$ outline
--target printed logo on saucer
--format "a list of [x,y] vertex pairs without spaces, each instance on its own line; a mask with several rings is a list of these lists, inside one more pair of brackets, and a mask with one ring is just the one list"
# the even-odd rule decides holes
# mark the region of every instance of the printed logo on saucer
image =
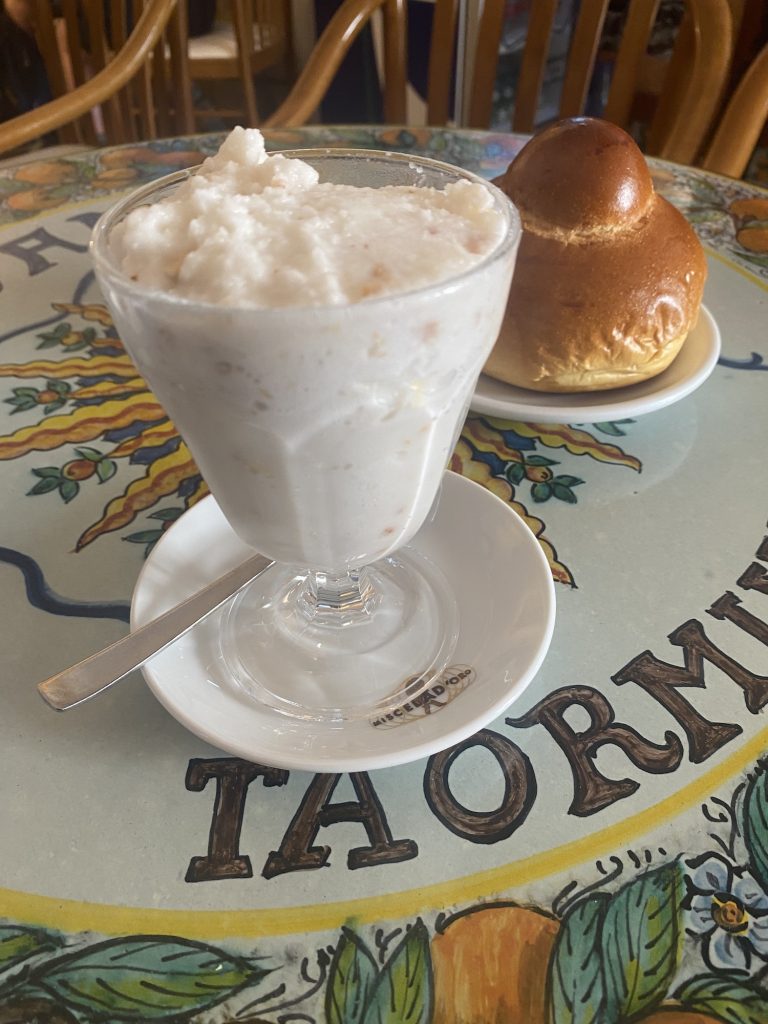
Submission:
[[[448,705],[475,681],[476,675],[474,668],[466,665],[454,665],[446,669],[435,683],[417,695],[410,701],[405,702],[390,711],[370,720],[371,726],[382,729],[395,728],[435,713]],[[412,676],[405,685],[417,682],[419,676]]]

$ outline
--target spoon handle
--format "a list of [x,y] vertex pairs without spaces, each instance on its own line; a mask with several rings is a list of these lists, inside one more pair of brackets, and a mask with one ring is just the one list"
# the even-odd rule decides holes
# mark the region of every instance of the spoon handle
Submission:
[[204,618],[232,597],[273,563],[263,555],[255,555],[176,606],[102,650],[38,684],[39,693],[51,707],[59,711],[67,710],[87,700],[108,688],[171,644]]

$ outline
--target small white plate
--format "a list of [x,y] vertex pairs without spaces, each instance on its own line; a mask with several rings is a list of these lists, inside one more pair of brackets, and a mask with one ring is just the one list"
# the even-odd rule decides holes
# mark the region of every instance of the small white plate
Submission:
[[672,364],[657,377],[623,388],[577,393],[547,393],[521,388],[481,375],[471,403],[471,410],[481,414],[528,422],[579,424],[607,422],[643,415],[663,408],[684,398],[700,386],[713,371],[720,353],[720,332],[710,312],[702,305],[698,320]]
[[[446,474],[436,515],[421,530],[411,545],[439,565],[457,597],[460,613],[460,633],[451,668],[440,678],[442,690],[426,708],[403,708],[400,715],[374,725],[370,720],[320,724],[289,718],[252,700],[229,678],[219,653],[218,630],[221,612],[214,613],[142,669],[151,690],[170,713],[191,732],[230,753],[271,766],[322,772],[346,772],[383,768],[424,757],[461,741],[498,716],[530,683],[541,664],[551,641],[555,611],[554,588],[550,568],[538,541],[515,511],[486,489],[453,473]],[[208,497],[182,516],[154,548],[137,581],[132,604],[132,628],[137,628],[213,580],[253,553],[235,536],[213,498]],[[410,674],[411,666],[403,665],[404,678]]]

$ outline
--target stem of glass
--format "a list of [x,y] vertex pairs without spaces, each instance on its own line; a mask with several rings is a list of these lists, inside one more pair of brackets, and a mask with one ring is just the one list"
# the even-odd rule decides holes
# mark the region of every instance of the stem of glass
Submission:
[[379,603],[379,596],[375,588],[368,568],[364,566],[358,569],[336,573],[308,570],[297,598],[298,605],[303,615],[308,621],[318,624],[332,626],[346,626],[369,621]]

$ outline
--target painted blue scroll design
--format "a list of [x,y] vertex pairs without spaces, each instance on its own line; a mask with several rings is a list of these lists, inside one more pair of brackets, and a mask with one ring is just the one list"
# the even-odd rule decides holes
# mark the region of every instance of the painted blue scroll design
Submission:
[[763,356],[756,352],[752,352],[750,359],[733,359],[722,356],[718,359],[718,364],[729,368],[743,370],[759,370],[768,371],[768,364],[765,363]]
[[53,591],[46,581],[42,570],[39,565],[31,556],[11,548],[0,546],[0,562],[15,566],[22,574],[29,603],[34,607],[55,615],[89,618],[112,619],[128,623],[130,615],[130,603],[120,601],[85,601],[64,597]]

